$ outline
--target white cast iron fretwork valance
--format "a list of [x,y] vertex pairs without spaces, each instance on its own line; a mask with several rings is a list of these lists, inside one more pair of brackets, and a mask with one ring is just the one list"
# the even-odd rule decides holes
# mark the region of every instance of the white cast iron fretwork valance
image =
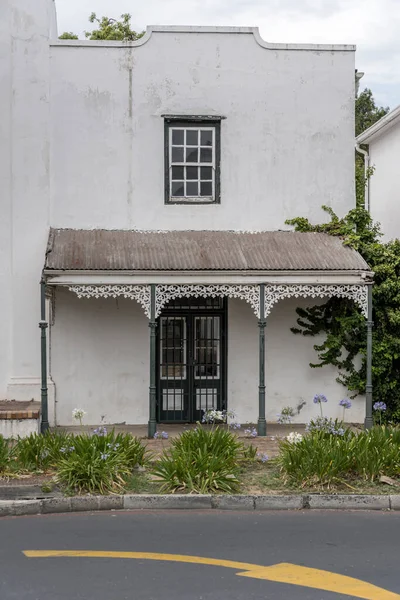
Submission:
[[188,285],[157,285],[156,290],[156,316],[157,318],[168,302],[177,298],[192,297],[220,297],[239,298],[244,300],[250,304],[257,317],[259,316],[260,303],[259,290],[259,285],[219,285],[215,284],[207,285],[200,285],[190,284]]
[[[243,299],[250,304],[256,316],[260,317],[260,285],[206,284],[162,284],[156,286],[156,300],[155,313],[157,318],[163,309],[172,299],[188,297],[226,297]],[[298,297],[306,298],[341,297],[350,299],[360,306],[365,317],[367,317],[367,285],[325,284],[314,285],[298,284],[265,284],[265,317],[269,315],[274,304],[285,298]],[[113,298],[122,297],[135,300],[142,306],[147,317],[150,318],[151,312],[151,302],[150,285],[114,284],[116,285],[75,285],[69,286],[69,290],[77,294],[78,298]]]
[[309,297],[313,298],[332,297],[339,297],[351,299],[362,308],[363,315],[367,318],[368,303],[367,298],[367,285],[321,284],[319,285],[290,284],[286,285],[265,285],[265,316],[268,316],[274,304],[285,298],[297,297]]
[[79,298],[113,298],[122,297],[136,300],[142,307],[147,317],[150,318],[150,285],[128,285],[122,284],[120,285],[77,285],[69,286],[69,290],[75,292]]

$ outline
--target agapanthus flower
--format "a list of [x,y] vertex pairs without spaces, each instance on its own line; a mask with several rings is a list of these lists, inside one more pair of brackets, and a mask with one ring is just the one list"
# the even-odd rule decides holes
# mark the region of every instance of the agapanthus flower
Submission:
[[377,401],[379,402],[375,402],[373,406],[373,409],[377,411],[382,411],[382,412],[386,411],[387,407],[385,403],[381,401]]
[[344,409],[348,409],[351,408],[352,404],[350,400],[346,398],[343,398],[339,403],[339,405],[343,407]]
[[268,455],[264,453],[257,453],[257,456],[262,463],[264,463],[268,461],[269,459]]
[[103,437],[107,435],[107,429],[104,427],[99,427],[94,430],[93,433],[98,436]]
[[291,432],[287,437],[286,439],[291,443],[295,443],[294,444],[301,442],[303,439],[303,435],[297,432]]
[[325,403],[328,401],[325,395],[323,394],[316,394],[313,399],[313,401],[315,404],[319,404],[323,402]]
[[74,419],[81,421],[86,414],[86,412],[81,408],[76,408],[72,410],[72,415]]

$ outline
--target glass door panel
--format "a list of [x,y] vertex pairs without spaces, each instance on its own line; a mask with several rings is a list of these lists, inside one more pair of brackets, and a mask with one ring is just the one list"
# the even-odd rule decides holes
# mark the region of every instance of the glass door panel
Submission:
[[180,421],[189,419],[188,403],[187,360],[187,320],[185,316],[160,317],[159,350],[159,358],[160,362],[159,367],[161,395],[160,396],[160,420],[169,421]]

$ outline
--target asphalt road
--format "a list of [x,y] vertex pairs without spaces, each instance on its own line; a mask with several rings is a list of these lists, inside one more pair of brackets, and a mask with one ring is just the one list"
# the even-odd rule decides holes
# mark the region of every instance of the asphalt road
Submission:
[[[400,514],[377,512],[250,512],[147,511],[143,512],[87,513],[0,519],[0,600],[229,600],[298,600],[343,600],[359,596],[237,575],[240,569],[208,564],[191,564],[161,559],[94,557],[27,557],[22,551],[54,550],[153,553],[184,555],[269,566],[285,563],[319,569],[359,579],[400,594],[399,550]],[[381,600],[387,598],[382,591],[372,595],[373,600]]]

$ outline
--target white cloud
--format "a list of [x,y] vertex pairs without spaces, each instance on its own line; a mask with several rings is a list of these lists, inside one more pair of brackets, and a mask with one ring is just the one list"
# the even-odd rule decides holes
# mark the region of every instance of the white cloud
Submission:
[[357,44],[358,50],[356,60],[358,69],[366,74],[360,85],[371,87],[378,101],[393,107],[400,103],[400,24],[400,0],[150,0],[134,3],[130,0],[114,0],[112,10],[110,0],[56,0],[60,32],[73,30],[83,37],[83,30],[92,28],[87,18],[92,11],[104,15],[117,17],[124,12],[131,12],[134,25],[139,30],[145,28],[147,24],[238,25],[249,25],[258,26],[264,39],[275,42],[344,43]]

